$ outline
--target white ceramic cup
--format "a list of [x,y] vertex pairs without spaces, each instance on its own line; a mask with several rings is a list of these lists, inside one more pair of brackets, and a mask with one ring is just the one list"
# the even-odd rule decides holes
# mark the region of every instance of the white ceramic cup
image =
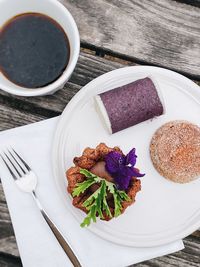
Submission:
[[46,86],[40,88],[36,88],[32,89],[18,86],[10,81],[0,72],[0,89],[1,89],[12,94],[23,96],[38,96],[43,95],[52,94],[56,91],[62,88],[66,82],[70,77],[74,69],[77,62],[80,50],[80,39],[78,30],[75,22],[72,16],[66,8],[62,4],[55,0],[0,0],[0,29],[8,20],[17,15],[24,13],[32,12],[41,13],[46,15],[52,18],[59,23],[67,35],[69,40],[70,46],[70,58],[67,66],[65,70],[61,76],[57,80]]

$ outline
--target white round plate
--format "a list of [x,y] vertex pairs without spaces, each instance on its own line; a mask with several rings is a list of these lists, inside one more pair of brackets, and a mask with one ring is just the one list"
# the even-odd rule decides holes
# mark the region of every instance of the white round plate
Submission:
[[[79,91],[73,98],[64,110],[57,127],[53,147],[53,167],[58,191],[64,202],[66,207],[77,219],[81,223],[86,214],[71,205],[72,198],[66,191],[67,182],[65,176],[65,172],[69,167],[73,166],[73,158],[80,155],[85,147],[94,147],[101,142],[105,142],[109,146],[119,146],[126,153],[135,146],[138,157],[137,166],[141,172],[147,174],[141,179],[142,185],[142,190],[137,194],[135,203],[126,210],[124,214],[108,222],[100,221],[91,224],[88,229],[107,240],[123,245],[138,247],[150,247],[165,244],[185,237],[200,227],[200,178],[187,184],[177,184],[167,180],[160,175],[154,168],[151,161],[149,153],[149,144],[152,136],[157,129],[166,122],[173,120],[187,120],[196,124],[200,123],[199,119],[200,109],[200,88],[190,80],[180,74],[161,68],[146,66],[135,66],[115,70],[101,76],[92,81]],[[98,113],[96,112],[93,97],[99,93],[131,82],[150,75],[153,76],[158,82],[164,98],[166,109],[166,114],[152,120],[147,121],[114,134],[110,135],[103,125]]]

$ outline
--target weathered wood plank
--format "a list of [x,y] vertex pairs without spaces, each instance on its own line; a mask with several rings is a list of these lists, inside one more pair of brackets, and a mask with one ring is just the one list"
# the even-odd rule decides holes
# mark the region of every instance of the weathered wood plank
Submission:
[[[3,253],[11,255],[16,257],[20,257],[18,249],[16,242],[15,236],[14,235],[6,238],[4,238],[0,239],[0,244],[1,242],[0,248],[0,252]],[[12,229],[12,227],[9,228]]]
[[9,254],[14,256],[19,257],[19,252],[17,246],[11,221],[8,209],[5,198],[1,182],[0,185],[0,253],[4,253]]
[[0,131],[28,124],[39,121],[45,119],[45,117],[41,115],[32,114],[25,111],[21,112],[23,111],[18,110],[13,107],[9,107],[0,103],[0,115],[1,113],[0,122]]
[[70,11],[74,17],[78,25],[82,43],[95,46],[130,59],[149,64],[153,64],[166,67],[196,77],[200,78],[200,13],[198,8],[180,3],[170,0],[151,0],[153,1],[143,0],[139,1],[135,0],[125,0],[121,1],[111,0],[103,0],[93,1],[87,0],[83,1],[75,0],[60,0]]
[[53,95],[37,97],[38,98],[30,97],[30,98],[11,95],[3,91],[0,91],[0,105],[3,105],[10,108],[10,109],[14,111],[16,109],[25,111],[35,115],[36,116],[41,116],[41,115],[45,118],[55,117],[56,116],[60,114],[66,105],[69,101],[80,88],[80,86],[69,83],[68,83],[65,88],[64,90],[61,90],[57,93]]

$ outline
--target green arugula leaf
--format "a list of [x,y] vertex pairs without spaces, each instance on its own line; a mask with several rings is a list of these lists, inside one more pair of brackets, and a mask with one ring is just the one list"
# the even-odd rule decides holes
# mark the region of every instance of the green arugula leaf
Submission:
[[87,208],[89,206],[97,199],[99,194],[101,190],[101,187],[95,191],[89,198],[86,198],[88,199],[84,201],[83,206]]
[[104,179],[102,182],[102,187],[101,185],[102,189],[102,196],[103,204],[102,202],[103,206],[102,204],[103,208],[102,208],[104,212],[105,210],[106,215],[110,217],[111,219],[112,217],[112,213],[111,215],[110,209],[109,207],[106,199],[107,195],[106,188],[106,183]]
[[82,174],[86,177],[89,178],[94,178],[98,177],[94,174],[85,169],[81,169],[80,172]]
[[116,189],[116,187],[114,183],[109,182],[105,180],[106,186],[107,186],[107,190],[112,194],[114,194]]
[[86,189],[87,189],[93,184],[97,182],[92,178],[90,178],[81,183],[77,183],[75,188],[72,194],[73,197],[78,196],[82,193],[84,193]]
[[125,193],[125,191],[118,190],[118,192],[117,192],[122,200],[129,201],[131,201],[130,197]]
[[131,200],[125,191],[118,190],[115,184],[104,179],[96,175],[85,169],[81,169],[80,172],[82,174],[88,179],[81,183],[77,183],[75,188],[72,194],[73,197],[78,196],[82,193],[92,185],[96,183],[100,184],[100,187],[91,195],[83,202],[83,207],[85,207],[88,211],[87,216],[86,216],[81,224],[81,227],[89,226],[91,223],[91,221],[96,222],[96,218],[99,217],[104,220],[104,216],[103,213],[112,218],[113,216],[110,210],[109,206],[107,202],[107,194],[108,192],[112,194],[113,195],[114,205],[114,217],[116,217],[120,215],[122,210],[122,204],[121,206],[122,201],[131,201]]
[[121,213],[122,208],[121,203],[121,202],[120,198],[118,194],[113,194],[114,200],[114,204],[115,208],[114,213],[114,217],[118,217]]
[[91,210],[84,219],[80,226],[82,227],[89,226],[91,222]]

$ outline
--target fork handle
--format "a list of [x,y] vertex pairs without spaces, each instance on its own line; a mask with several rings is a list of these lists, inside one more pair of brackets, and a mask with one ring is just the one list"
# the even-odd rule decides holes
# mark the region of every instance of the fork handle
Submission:
[[74,267],[81,267],[81,265],[78,259],[72,250],[70,246],[64,238],[63,236],[57,227],[51,220],[49,216],[42,207],[42,206],[39,200],[36,195],[35,190],[34,192],[33,190],[32,195],[36,203],[40,210],[43,217],[49,226],[53,233],[59,243],[70,260]]

